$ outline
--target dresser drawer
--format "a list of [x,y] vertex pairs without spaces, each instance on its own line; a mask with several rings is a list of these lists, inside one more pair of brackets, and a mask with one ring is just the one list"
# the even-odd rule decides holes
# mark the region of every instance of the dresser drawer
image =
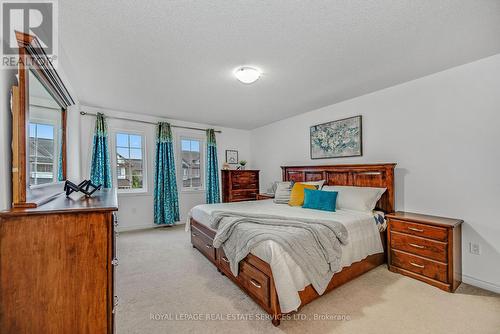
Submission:
[[391,252],[391,265],[419,274],[444,283],[448,283],[448,274],[447,276],[448,267],[447,265],[431,260],[427,259],[414,255],[392,249]]
[[253,189],[255,190],[238,190],[232,191],[231,196],[232,200],[235,201],[255,200],[258,192],[257,193],[257,189]]
[[217,261],[215,255],[215,249],[213,246],[213,239],[208,236],[193,226],[191,226],[191,241],[193,245],[213,262]]
[[447,243],[423,238],[401,233],[391,231],[390,242],[393,249],[401,250],[407,252],[429,258],[435,260],[443,262],[447,262]]
[[390,217],[389,222],[391,231],[396,231],[405,233],[417,236],[428,238],[440,241],[447,241],[447,234],[448,232],[446,228],[444,228],[422,224],[405,221],[401,221],[391,218]]
[[258,187],[257,181],[255,179],[254,181],[244,182],[233,182],[232,186],[233,190],[246,189],[255,189],[255,191]]
[[271,306],[270,305],[270,297],[269,293],[270,289],[270,281],[269,277],[248,263],[244,260],[239,263],[239,271],[238,280],[245,289],[255,298],[261,303],[267,307]]

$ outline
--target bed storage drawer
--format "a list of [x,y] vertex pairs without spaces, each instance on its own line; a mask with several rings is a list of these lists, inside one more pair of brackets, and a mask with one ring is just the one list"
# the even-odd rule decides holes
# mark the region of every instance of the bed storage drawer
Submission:
[[225,273],[223,274],[233,277],[235,276],[231,273],[229,261],[226,256],[222,247],[221,246],[218,250],[217,248],[217,260],[219,268],[220,269]]
[[435,260],[443,262],[447,262],[447,243],[419,237],[414,236],[397,232],[391,232],[391,247],[394,249],[401,250],[410,253],[429,258]]
[[216,254],[215,249],[213,246],[213,239],[195,227],[191,225],[191,241],[193,246],[195,247],[214,263],[216,262]]
[[409,234],[422,237],[428,238],[440,241],[447,241],[447,236],[448,232],[446,228],[421,224],[412,222],[405,221],[401,221],[391,218],[389,218],[391,226],[391,230],[395,231]]
[[393,265],[411,272],[419,274],[444,283],[447,283],[448,279],[447,274],[448,268],[447,264],[442,263],[434,261],[417,256],[404,252],[392,249],[391,252],[391,256]]
[[261,303],[267,307],[271,306],[270,305],[270,281],[269,277],[250,264],[244,260],[240,262],[238,279],[239,283],[256,299]]

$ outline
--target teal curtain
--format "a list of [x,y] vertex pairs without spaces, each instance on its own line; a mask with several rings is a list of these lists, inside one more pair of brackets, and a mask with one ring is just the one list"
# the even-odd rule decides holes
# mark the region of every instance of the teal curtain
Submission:
[[92,159],[90,177],[91,182],[97,185],[102,184],[102,188],[111,188],[112,186],[111,170],[107,136],[107,128],[105,118],[102,113],[98,113],[96,118],[95,129],[93,140],[93,144]]
[[172,136],[170,124],[165,122],[161,122],[157,124],[156,143],[155,177],[154,192],[154,223],[159,225],[170,224],[174,224],[174,222],[179,221],[179,208],[177,187]]
[[206,203],[210,204],[213,203],[219,203],[220,201],[219,179],[218,168],[217,150],[215,133],[214,129],[207,129],[206,132],[207,137],[206,156],[206,169],[205,167],[206,175]]

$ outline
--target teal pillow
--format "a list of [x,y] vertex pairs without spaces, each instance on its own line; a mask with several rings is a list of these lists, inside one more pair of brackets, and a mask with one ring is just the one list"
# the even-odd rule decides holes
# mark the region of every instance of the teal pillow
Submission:
[[321,210],[335,212],[336,207],[336,203],[338,192],[304,189],[304,203],[302,207],[305,208]]

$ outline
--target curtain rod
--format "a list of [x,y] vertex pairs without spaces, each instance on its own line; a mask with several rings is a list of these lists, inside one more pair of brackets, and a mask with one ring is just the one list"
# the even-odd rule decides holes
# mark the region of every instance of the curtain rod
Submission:
[[[114,119],[137,122],[147,124],[151,124],[156,125],[157,123],[146,121],[139,120],[126,118],[109,116],[105,116],[107,117],[105,118]],[[175,128],[179,128],[186,129],[202,131],[206,131],[207,129],[192,127],[183,126],[175,125],[171,125],[171,127]],[[98,114],[81,111],[80,111],[80,115],[98,116],[96,115]],[[214,132],[218,133],[222,133],[222,131],[218,130],[214,130]]]

